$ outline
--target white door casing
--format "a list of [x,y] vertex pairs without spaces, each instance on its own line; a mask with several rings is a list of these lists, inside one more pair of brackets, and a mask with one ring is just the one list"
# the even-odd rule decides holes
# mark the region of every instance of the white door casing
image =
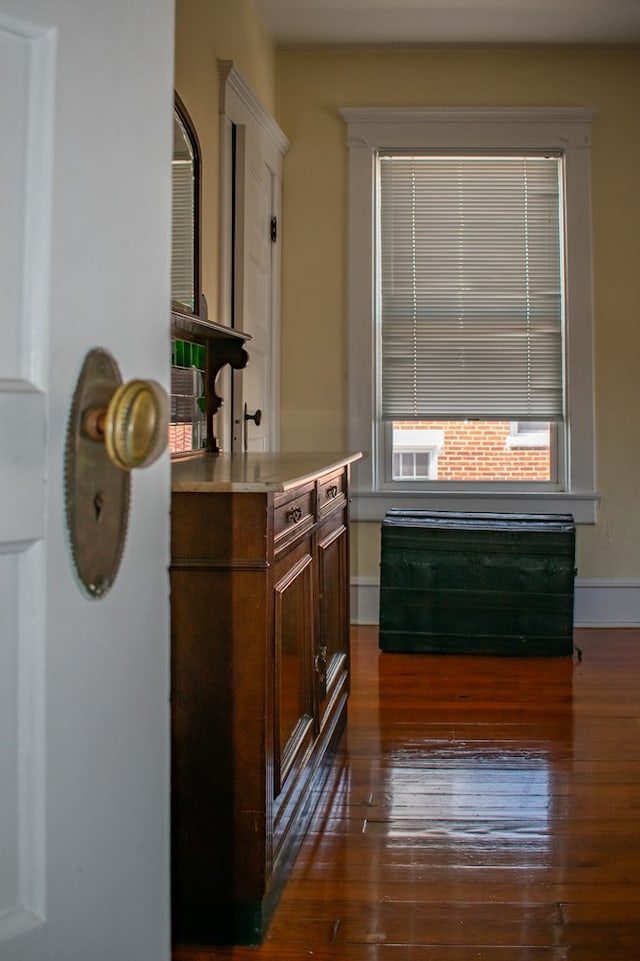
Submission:
[[[225,446],[235,450],[277,450],[279,446],[280,422],[280,239],[271,240],[271,219],[275,218],[279,232],[284,158],[289,148],[286,137],[236,71],[231,61],[219,61],[220,82],[221,146],[220,240],[220,289],[219,320],[249,334],[251,338],[245,345],[250,357],[246,368],[233,374],[233,397],[231,439]],[[258,410],[262,412],[261,424],[244,420],[245,403],[249,416]],[[223,436],[229,429],[225,424]]]
[[76,379],[88,349],[101,345],[117,359],[124,379],[142,375],[168,384],[173,11],[172,0],[83,0],[0,0],[0,290],[0,816],[0,958],[4,961],[156,960],[169,957],[169,604],[168,600],[169,506],[168,455],[133,478],[128,540],[118,579],[104,600],[89,600],[76,583],[65,531],[64,453],[67,416]]

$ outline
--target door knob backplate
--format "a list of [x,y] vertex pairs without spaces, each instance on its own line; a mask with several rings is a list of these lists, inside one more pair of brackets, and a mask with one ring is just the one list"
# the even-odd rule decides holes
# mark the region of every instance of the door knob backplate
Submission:
[[130,468],[149,465],[162,453],[167,443],[168,403],[165,391],[153,381],[133,381],[123,384],[118,365],[107,351],[96,348],[87,354],[75,388],[68,425],[65,458],[65,500],[67,528],[74,567],[83,591],[91,598],[103,597],[115,580],[125,546],[130,500]]

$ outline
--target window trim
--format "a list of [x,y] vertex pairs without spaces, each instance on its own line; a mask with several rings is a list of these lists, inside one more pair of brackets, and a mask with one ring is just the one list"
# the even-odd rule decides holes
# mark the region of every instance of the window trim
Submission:
[[[354,466],[353,513],[354,520],[381,520],[390,507],[521,512],[572,513],[577,523],[595,523],[598,499],[596,488],[593,371],[593,324],[592,317],[590,162],[591,125],[596,113],[592,108],[341,108],[340,112],[348,127],[349,168],[348,259],[349,447],[369,453],[369,457]],[[532,485],[510,484],[438,485],[426,490],[401,491],[382,489],[377,472],[382,443],[375,412],[376,385],[375,290],[374,261],[376,152],[384,149],[521,150],[553,150],[562,152],[565,164],[566,280],[566,318],[565,351],[568,422],[565,480],[554,489]]]

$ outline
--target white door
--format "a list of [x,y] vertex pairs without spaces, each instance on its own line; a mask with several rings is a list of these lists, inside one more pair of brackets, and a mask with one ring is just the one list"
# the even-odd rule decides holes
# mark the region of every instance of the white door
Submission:
[[172,115],[173,2],[165,0],[0,0],[0,549],[0,960],[5,961],[160,961],[169,957],[169,658],[168,547],[169,481],[168,456],[134,476],[127,544],[117,580],[104,599],[90,599],[78,588],[67,542],[63,488],[66,423],[74,384],[88,350],[99,345],[115,356],[124,379],[151,377],[167,386]]
[[274,272],[272,262],[277,236],[272,239],[272,218],[276,218],[274,188],[275,177],[265,160],[259,139],[249,126],[241,125],[236,128],[235,185],[235,227],[236,249],[234,259],[234,320],[237,327],[252,336],[245,346],[249,355],[249,365],[235,378],[234,391],[241,382],[242,418],[241,450],[264,451],[274,449],[277,424],[277,401],[274,382],[272,333],[275,322],[272,300]]
[[[269,451],[279,448],[280,258],[280,218],[284,157],[289,148],[288,139],[236,71],[231,61],[219,61],[224,107],[221,119],[221,161],[222,181],[220,229],[221,241],[219,319],[249,334],[251,339],[244,343],[250,357],[247,368],[233,375],[232,427],[230,447],[234,450]],[[272,216],[278,221],[276,240],[271,235]],[[257,425],[255,415],[258,410],[262,413]]]

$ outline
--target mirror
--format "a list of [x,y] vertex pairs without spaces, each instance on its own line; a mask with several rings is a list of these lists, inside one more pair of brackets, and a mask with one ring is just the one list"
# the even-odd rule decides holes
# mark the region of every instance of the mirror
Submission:
[[181,101],[176,94],[174,117],[174,138],[172,168],[172,238],[171,287],[172,309],[193,314],[199,314],[200,266],[200,151],[195,130]]

